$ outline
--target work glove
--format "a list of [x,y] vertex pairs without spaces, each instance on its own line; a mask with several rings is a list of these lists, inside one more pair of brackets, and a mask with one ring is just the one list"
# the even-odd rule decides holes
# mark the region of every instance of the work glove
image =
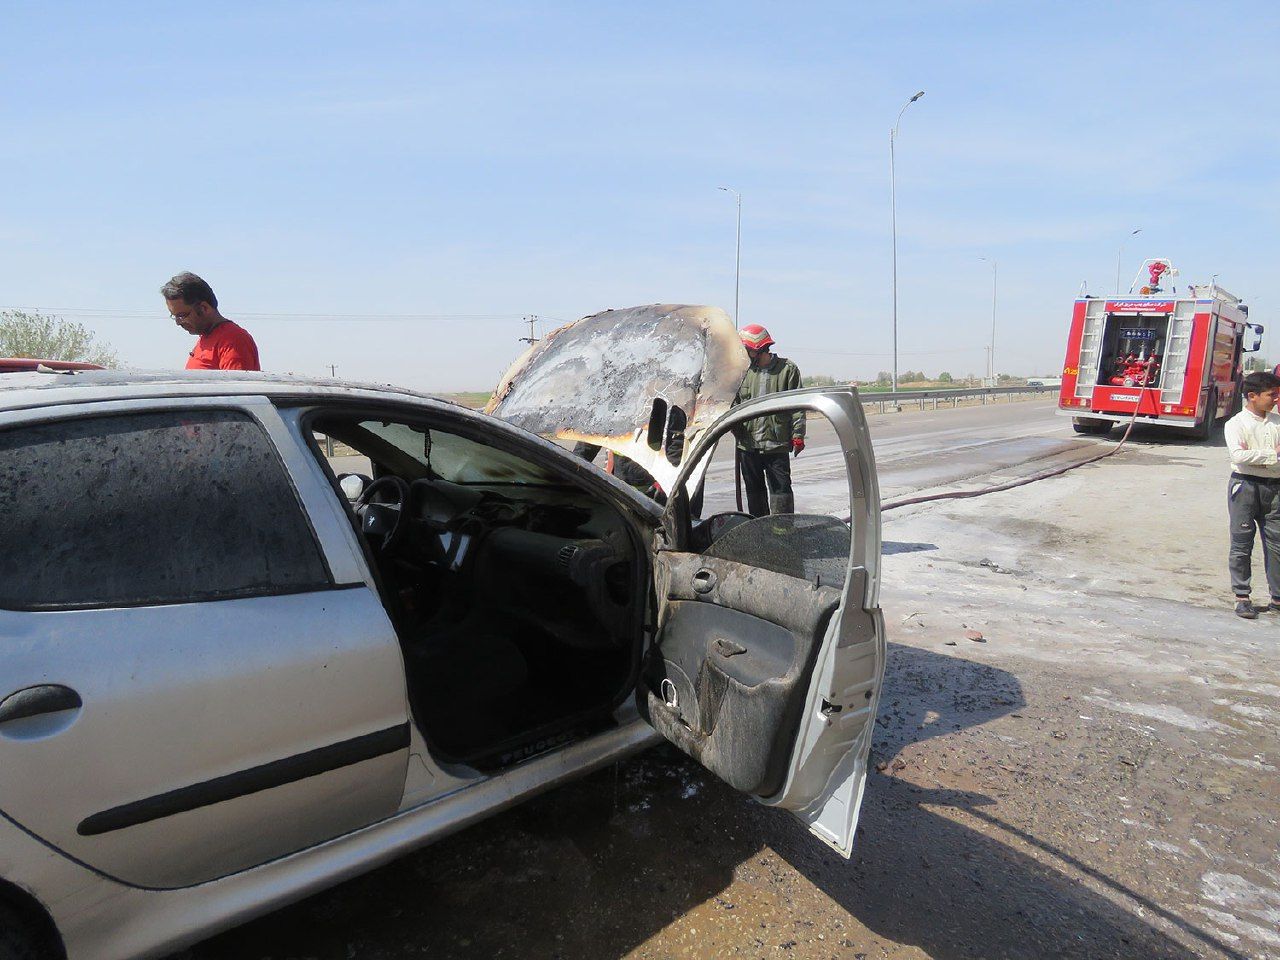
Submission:
[[791,442],[792,446],[793,457],[797,457],[805,448],[805,442],[803,438],[799,437],[794,437]]

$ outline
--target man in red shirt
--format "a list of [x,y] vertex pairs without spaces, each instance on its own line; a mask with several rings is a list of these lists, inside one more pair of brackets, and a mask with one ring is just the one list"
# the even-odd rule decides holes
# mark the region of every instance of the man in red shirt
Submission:
[[185,368],[191,370],[260,370],[257,347],[251,335],[236,323],[222,316],[218,310],[216,296],[207,282],[193,273],[184,272],[175,276],[160,289],[170,315],[181,328],[198,337],[195,347],[190,353]]

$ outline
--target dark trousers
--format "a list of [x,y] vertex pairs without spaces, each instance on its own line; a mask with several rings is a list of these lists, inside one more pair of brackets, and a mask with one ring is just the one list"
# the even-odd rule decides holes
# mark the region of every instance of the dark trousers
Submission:
[[1265,572],[1271,598],[1280,600],[1280,480],[1252,478],[1239,474],[1232,474],[1228,487],[1228,502],[1230,522],[1230,535],[1229,568],[1233,592],[1238,597],[1249,597],[1251,584],[1251,561],[1256,529],[1261,531]]
[[747,500],[747,512],[753,517],[794,512],[794,498],[792,488],[790,462],[786,448],[773,452],[762,452],[738,449],[737,453]]

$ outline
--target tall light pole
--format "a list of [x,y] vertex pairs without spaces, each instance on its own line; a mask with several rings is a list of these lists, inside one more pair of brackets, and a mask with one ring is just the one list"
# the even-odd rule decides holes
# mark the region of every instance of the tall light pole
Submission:
[[1142,228],[1135,229],[1122,241],[1118,250],[1117,259],[1116,286],[1116,293],[1121,294],[1121,259],[1124,246],[1128,239],[1142,232]]
[[739,192],[724,186],[719,186],[719,190],[728,192],[734,195],[736,201],[737,213],[736,240],[735,265],[735,285],[734,318],[735,325],[740,326],[739,319],[740,260],[741,238],[741,196]]
[[896,185],[895,162],[895,144],[898,128],[903,114],[908,106],[923,97],[925,91],[921,90],[914,95],[903,105],[890,132],[891,211],[892,237],[892,269],[893,355],[892,390],[896,394],[898,381],[897,316],[896,232]]
[[998,276],[998,263],[994,258],[978,257],[979,260],[990,263],[993,271],[992,316],[991,338],[989,351],[989,357],[991,386],[997,386],[994,358],[994,348],[996,327]]

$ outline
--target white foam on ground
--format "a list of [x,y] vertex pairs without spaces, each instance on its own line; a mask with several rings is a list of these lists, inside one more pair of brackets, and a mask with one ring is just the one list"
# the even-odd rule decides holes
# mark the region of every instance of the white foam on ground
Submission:
[[1131,703],[1090,696],[1083,698],[1100,704],[1111,710],[1152,719],[1185,729],[1200,731],[1212,731],[1229,734],[1235,732],[1232,728],[1206,717],[1195,716],[1179,708],[1161,704]]
[[1214,916],[1215,920],[1242,935],[1269,945],[1280,947],[1280,891],[1256,885],[1236,874],[1209,872],[1201,877],[1202,896],[1211,903],[1230,912],[1224,913],[1202,907],[1203,911]]

